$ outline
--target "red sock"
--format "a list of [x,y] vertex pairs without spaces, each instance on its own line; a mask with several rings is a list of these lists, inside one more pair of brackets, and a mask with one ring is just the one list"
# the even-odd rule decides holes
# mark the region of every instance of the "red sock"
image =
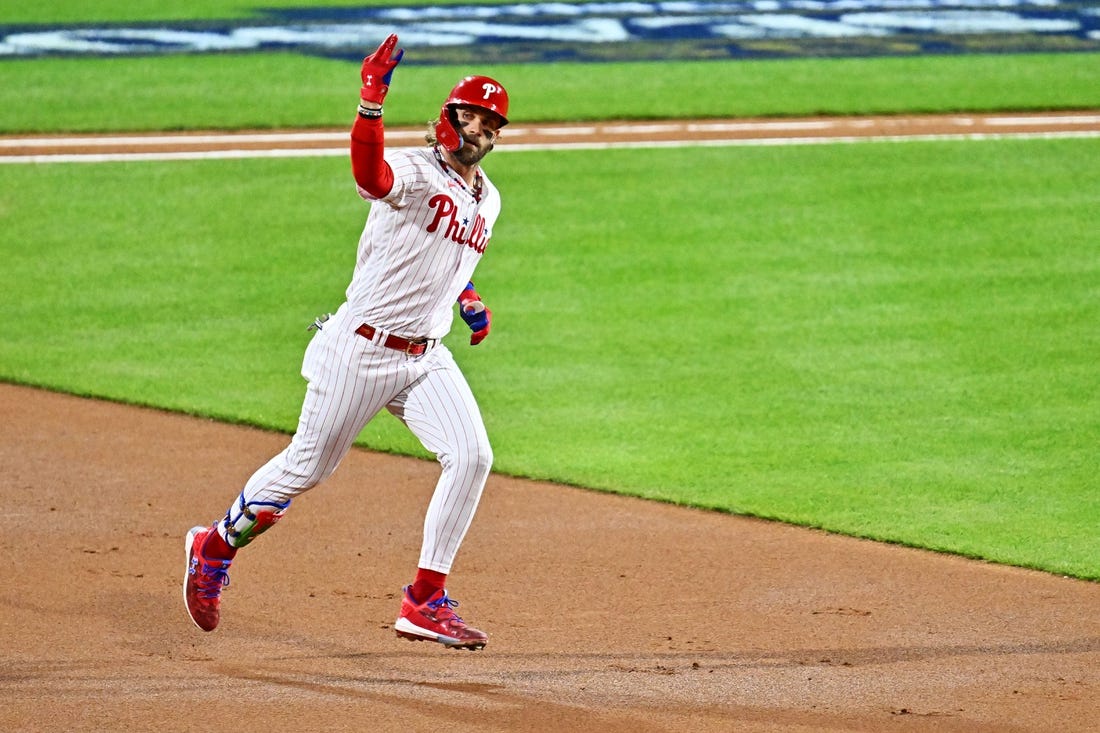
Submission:
[[202,553],[208,557],[228,560],[232,560],[237,552],[237,548],[230,546],[222,537],[216,527],[207,536],[207,538],[202,548]]
[[425,602],[438,592],[444,589],[447,576],[446,574],[422,568],[418,568],[416,578],[409,591],[411,597],[419,603]]

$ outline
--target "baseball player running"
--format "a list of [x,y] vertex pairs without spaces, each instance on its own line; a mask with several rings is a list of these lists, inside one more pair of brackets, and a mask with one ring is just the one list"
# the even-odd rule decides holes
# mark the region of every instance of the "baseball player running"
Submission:
[[392,34],[361,65],[361,100],[351,132],[350,161],[359,196],[372,203],[358,246],[358,254],[345,302],[330,316],[316,320],[301,371],[308,384],[297,429],[287,448],[254,473],[221,520],[191,529],[186,536],[185,606],[193,622],[204,631],[214,631],[220,620],[220,595],[236,552],[282,518],[294,498],[330,477],[368,421],[384,408],[401,420],[438,459],[442,470],[425,516],[421,553],[414,581],[406,587],[395,627],[398,638],[435,641],[451,648],[482,649],[488,636],[463,622],[445,588],[457,551],[471,523],[490,470],[493,454],[475,398],[442,339],[450,330],[456,299],[461,317],[472,331],[470,343],[477,346],[489,333],[492,317],[470,279],[490,240],[500,208],[499,193],[479,166],[507,123],[508,95],[500,83],[485,76],[466,76],[451,90],[421,149],[384,150],[383,101],[404,49],[395,51],[398,39]]

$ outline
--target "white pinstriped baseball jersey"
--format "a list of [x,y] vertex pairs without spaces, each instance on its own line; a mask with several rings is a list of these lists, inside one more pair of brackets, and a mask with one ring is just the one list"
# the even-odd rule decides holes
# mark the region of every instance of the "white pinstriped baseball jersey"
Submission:
[[357,262],[346,296],[349,310],[361,321],[406,337],[442,338],[450,330],[456,297],[470,279],[487,244],[500,211],[500,195],[484,173],[479,173],[481,184],[478,194],[444,163],[433,148],[387,150],[386,159],[393,171],[395,181],[389,194],[378,201],[357,185],[360,197],[374,201],[359,243]]
[[[487,246],[500,211],[499,193],[476,164],[492,149],[500,126],[507,123],[507,92],[489,77],[467,76],[453,88],[433,128],[442,145],[416,149],[385,149],[381,107],[393,70],[405,52],[391,33],[375,52],[363,60],[360,104],[350,137],[351,168],[359,196],[371,203],[345,300],[331,315],[318,318],[309,328],[314,332],[303,358],[301,374],[308,381],[296,430],[288,446],[253,473],[212,534],[197,526],[186,534],[188,568],[184,583],[184,599],[192,620],[206,632],[218,626],[221,587],[228,584],[227,570],[236,551],[273,526],[287,512],[294,499],[325,481],[337,468],[367,423],[384,409],[404,424],[437,459],[441,470],[425,512],[421,548],[415,579],[402,593],[401,613],[393,628],[399,637],[473,649],[484,647],[487,635],[465,626],[454,613],[445,586],[454,558],[471,524],[492,467],[493,453],[476,399],[443,339],[449,331],[461,292],[463,301],[465,319],[473,332],[469,342],[475,346],[488,334],[490,312],[475,293],[464,292]],[[332,511],[329,531],[347,532],[346,512]]]
[[476,401],[446,345],[438,342],[422,356],[412,357],[363,338],[355,332],[361,323],[407,338],[442,338],[450,330],[456,298],[470,278],[486,247],[500,209],[499,192],[481,172],[479,190],[471,190],[432,148],[388,150],[386,157],[395,175],[391,193],[377,201],[359,186],[360,196],[373,202],[359,245],[353,278],[347,290],[347,299],[313,336],[304,356],[302,373],[308,383],[297,430],[287,448],[254,473],[218,528],[227,542],[255,520],[251,515],[261,509],[286,509],[293,498],[324,481],[336,469],[367,422],[384,408],[404,423],[439,460],[442,471],[425,516],[419,567],[447,573],[470,525],[492,465],[492,451]]

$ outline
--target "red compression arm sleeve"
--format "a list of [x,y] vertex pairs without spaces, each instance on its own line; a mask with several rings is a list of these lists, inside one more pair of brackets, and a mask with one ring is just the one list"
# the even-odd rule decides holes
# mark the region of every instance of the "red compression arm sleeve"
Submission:
[[391,191],[393,183],[393,171],[384,158],[384,127],[381,119],[368,119],[358,115],[351,131],[351,166],[356,183],[363,189],[376,198],[382,198]]

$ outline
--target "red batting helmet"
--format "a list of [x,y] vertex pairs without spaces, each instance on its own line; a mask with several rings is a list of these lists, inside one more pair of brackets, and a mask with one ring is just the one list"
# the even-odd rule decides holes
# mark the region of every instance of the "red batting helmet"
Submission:
[[436,137],[448,149],[453,151],[461,147],[461,139],[455,127],[452,115],[453,109],[458,106],[472,106],[491,111],[499,117],[501,126],[508,124],[508,94],[500,83],[489,77],[473,75],[465,77],[452,89],[441,109],[439,121],[436,125]]

